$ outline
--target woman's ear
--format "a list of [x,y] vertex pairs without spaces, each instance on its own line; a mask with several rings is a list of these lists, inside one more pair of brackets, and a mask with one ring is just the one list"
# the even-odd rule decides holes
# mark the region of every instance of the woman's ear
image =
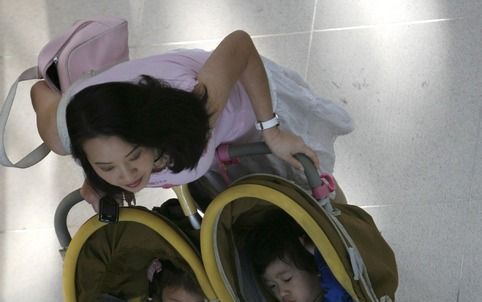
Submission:
[[316,247],[310,237],[305,234],[299,237],[298,238],[301,244],[310,254],[314,255]]

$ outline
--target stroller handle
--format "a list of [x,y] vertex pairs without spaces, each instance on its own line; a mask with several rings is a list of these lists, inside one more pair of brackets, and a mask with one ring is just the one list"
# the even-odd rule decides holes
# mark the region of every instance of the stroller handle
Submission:
[[66,195],[62,200],[57,207],[54,217],[54,225],[56,234],[59,242],[61,246],[61,254],[66,250],[72,238],[68,230],[67,223],[67,217],[69,212],[73,206],[80,202],[84,200],[80,193],[80,188]]
[[[332,207],[327,199],[330,193],[334,191],[335,187],[334,179],[330,175],[324,174],[320,176],[312,161],[305,154],[299,153],[293,156],[303,165],[306,178],[311,189],[313,197],[318,200],[323,200],[322,206]],[[236,163],[238,157],[270,154],[272,150],[263,142],[256,142],[245,144],[221,144],[216,150],[216,158],[222,162],[229,164]],[[172,188],[175,191],[184,214],[189,220],[194,229],[199,230],[201,223],[193,197],[190,193],[187,185],[179,185]]]
[[201,220],[197,212],[197,208],[194,204],[194,199],[191,194],[187,185],[180,185],[172,187],[172,188],[178,198],[181,208],[184,214],[189,220],[192,227],[196,230],[200,230],[201,226]]
[[[317,169],[309,157],[302,153],[298,153],[293,156],[303,165],[305,175],[309,186],[312,191],[312,195],[318,202],[320,206],[324,207],[327,211],[335,213],[335,211],[330,201],[335,195],[336,183],[332,175],[325,173],[319,174]],[[272,152],[264,142],[257,142],[255,143],[237,145],[221,144],[216,150],[216,155],[219,160],[224,163],[229,164],[238,162],[238,157],[251,155],[260,155],[269,154]]]

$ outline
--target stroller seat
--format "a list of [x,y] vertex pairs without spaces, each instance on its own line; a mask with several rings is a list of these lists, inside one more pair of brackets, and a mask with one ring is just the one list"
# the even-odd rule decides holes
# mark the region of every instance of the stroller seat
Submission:
[[371,216],[360,208],[352,205],[333,203],[332,213],[321,206],[301,188],[291,182],[276,176],[259,174],[245,177],[217,196],[212,202],[205,213],[201,228],[201,244],[202,258],[207,272],[215,291],[222,301],[274,301],[268,295],[264,294],[256,282],[256,278],[246,262],[244,240],[253,227],[263,219],[263,213],[274,207],[280,208],[292,217],[305,231],[320,252],[335,277],[355,301],[371,301],[376,302],[393,301],[398,283],[398,273],[393,252],[378,230]]
[[147,268],[153,258],[167,259],[184,269],[192,272],[208,300],[217,301],[203,267],[198,249],[193,245],[191,239],[166,218],[162,216],[143,208],[121,208],[119,214],[119,222],[115,224],[106,224],[98,221],[96,216],[86,221],[76,233],[72,239],[65,255],[63,279],[65,301],[97,301],[101,295],[108,294],[123,301],[141,301],[148,291],[148,283],[146,275]]

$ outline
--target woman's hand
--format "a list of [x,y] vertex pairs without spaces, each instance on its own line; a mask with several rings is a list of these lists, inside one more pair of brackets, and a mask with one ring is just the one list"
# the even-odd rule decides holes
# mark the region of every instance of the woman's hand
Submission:
[[282,130],[277,127],[272,128],[263,130],[263,136],[266,143],[272,152],[274,154],[284,160],[288,162],[293,167],[302,171],[304,170],[302,165],[293,155],[298,153],[302,153],[309,157],[317,168],[319,167],[319,160],[315,152],[309,147],[305,143],[301,137],[297,136],[292,133],[285,130]]
[[101,196],[89,185],[87,181],[85,181],[80,189],[80,193],[83,198],[91,205],[96,213],[100,212],[99,211],[99,203]]
[[[83,198],[91,205],[96,213],[100,212],[99,211],[100,200],[105,194],[101,192],[100,193],[90,186],[87,181],[85,181],[80,189],[80,193]],[[115,197],[115,199],[119,205],[119,206],[123,206],[125,201],[129,206],[137,204],[134,193],[130,192],[125,192]]]

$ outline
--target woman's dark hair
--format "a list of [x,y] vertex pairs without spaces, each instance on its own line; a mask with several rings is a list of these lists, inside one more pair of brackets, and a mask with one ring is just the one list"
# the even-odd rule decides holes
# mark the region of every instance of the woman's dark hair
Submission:
[[79,161],[85,171],[87,180],[94,188],[113,195],[121,193],[122,189],[107,183],[94,172],[83,149],[83,144],[86,140],[102,136],[116,136],[131,144],[157,149],[160,155],[167,154],[170,160],[169,169],[176,173],[186,169],[191,169],[196,166],[208,142],[209,124],[209,114],[206,109],[207,93],[201,97],[193,93],[170,87],[167,83],[149,76],[143,75],[137,83],[125,82],[111,82],[90,86],[77,93],[72,99],[67,108],[66,117],[68,130],[71,142],[71,151],[74,158]]
[[268,266],[274,261],[278,259],[286,263],[291,264],[301,270],[313,273],[318,273],[314,256],[307,251],[300,241],[300,237],[307,236],[305,232],[296,222],[292,217],[282,210],[277,208],[277,209],[268,210],[263,216],[263,220],[255,228],[248,237],[248,245],[250,260],[255,273],[259,276],[263,274]]

